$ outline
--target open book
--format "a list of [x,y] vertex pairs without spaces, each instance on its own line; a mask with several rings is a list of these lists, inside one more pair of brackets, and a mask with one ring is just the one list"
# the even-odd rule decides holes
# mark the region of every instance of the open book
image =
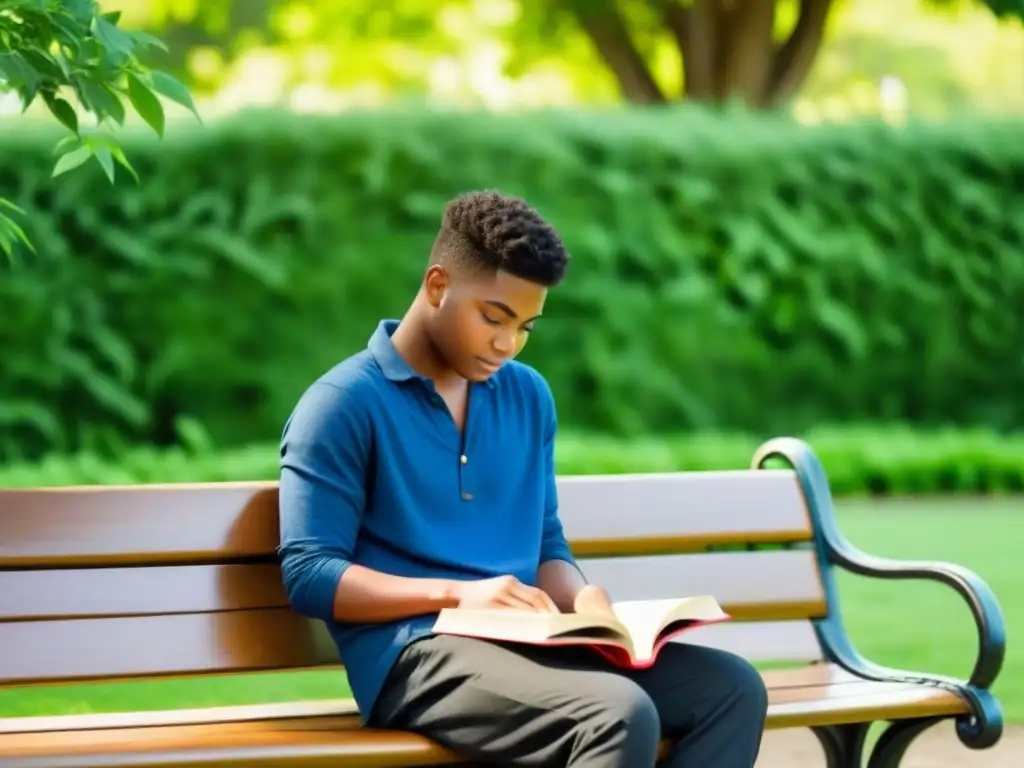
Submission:
[[449,608],[441,610],[433,628],[434,633],[466,636],[509,642],[551,646],[560,645],[574,645],[590,647],[618,666],[636,669],[649,668],[665,643],[690,629],[731,619],[712,596],[703,595],[678,599],[622,601],[613,604],[615,618],[602,614],[572,613],[552,614],[510,609],[492,609],[484,610]]

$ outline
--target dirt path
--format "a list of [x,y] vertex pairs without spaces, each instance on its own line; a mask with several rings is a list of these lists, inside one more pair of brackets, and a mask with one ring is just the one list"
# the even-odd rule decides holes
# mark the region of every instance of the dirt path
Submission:
[[[1024,726],[1008,727],[1000,743],[992,749],[976,752],[964,747],[957,738],[952,723],[937,726],[919,738],[909,750],[900,768],[1022,768],[1024,764]],[[824,768],[825,764],[821,749],[815,737],[807,730],[787,730],[783,731],[769,731],[766,735],[757,768]]]

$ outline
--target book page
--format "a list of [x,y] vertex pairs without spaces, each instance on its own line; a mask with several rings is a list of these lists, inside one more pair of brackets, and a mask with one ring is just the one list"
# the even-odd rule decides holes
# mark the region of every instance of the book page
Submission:
[[691,620],[695,622],[719,620],[725,616],[712,596],[705,595],[685,598],[631,601],[621,601],[613,604],[613,608],[620,621],[628,628],[633,640],[636,661],[648,661],[652,656],[660,634],[667,626],[676,622]]
[[593,637],[597,639],[617,639],[628,642],[629,636],[626,628],[613,619],[604,615],[568,614],[551,614],[515,609],[465,609],[449,608],[441,611],[434,625],[434,632],[457,634],[515,641],[541,643],[551,640]]
[[613,608],[619,621],[628,628],[633,641],[635,659],[639,661],[650,660],[660,630],[668,612],[678,604],[678,600],[648,600],[646,601],[623,601],[614,603]]

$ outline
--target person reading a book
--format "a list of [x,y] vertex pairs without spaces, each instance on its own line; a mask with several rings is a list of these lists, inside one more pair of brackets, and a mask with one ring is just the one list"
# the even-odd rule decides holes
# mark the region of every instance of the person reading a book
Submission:
[[649,669],[624,669],[588,649],[512,643],[433,632],[434,623],[445,608],[613,614],[612,602],[602,586],[587,583],[572,556],[558,516],[554,459],[557,419],[552,393],[540,372],[514,359],[539,323],[548,290],[564,281],[569,257],[556,231],[525,200],[490,190],[460,195],[448,203],[419,289],[401,320],[382,320],[363,350],[340,362],[305,389],[285,424],[280,447],[280,559],[286,592],[296,611],[325,622],[337,646],[365,724],[423,734],[480,764],[577,768],[640,768],[657,764],[660,737],[676,739],[664,764],[673,768],[752,768],[760,747],[768,703],[760,674],[744,659],[719,649],[668,643]]

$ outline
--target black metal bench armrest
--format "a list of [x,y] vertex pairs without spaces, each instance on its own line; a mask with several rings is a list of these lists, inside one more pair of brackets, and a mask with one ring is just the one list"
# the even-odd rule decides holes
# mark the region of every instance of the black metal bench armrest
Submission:
[[970,705],[971,717],[958,722],[957,728],[961,741],[970,747],[985,748],[997,742],[1002,732],[1002,708],[989,690],[1002,668],[1005,656],[1006,636],[1004,615],[995,593],[977,574],[961,566],[939,562],[902,561],[870,555],[851,544],[839,530],[834,514],[830,489],[823,466],[809,445],[795,438],[776,438],[763,444],[754,455],[752,465],[759,469],[772,458],[781,458],[792,466],[800,483],[815,525],[815,539],[822,561],[862,576],[888,580],[915,579],[938,581],[951,587],[967,601],[978,632],[978,654],[969,678],[961,680],[944,676],[893,669],[870,662],[857,652],[843,627],[836,600],[834,579],[826,566],[823,576],[829,604],[829,617],[818,623],[816,629],[824,650],[836,663],[865,678],[883,681],[906,681],[950,689],[962,696]]

